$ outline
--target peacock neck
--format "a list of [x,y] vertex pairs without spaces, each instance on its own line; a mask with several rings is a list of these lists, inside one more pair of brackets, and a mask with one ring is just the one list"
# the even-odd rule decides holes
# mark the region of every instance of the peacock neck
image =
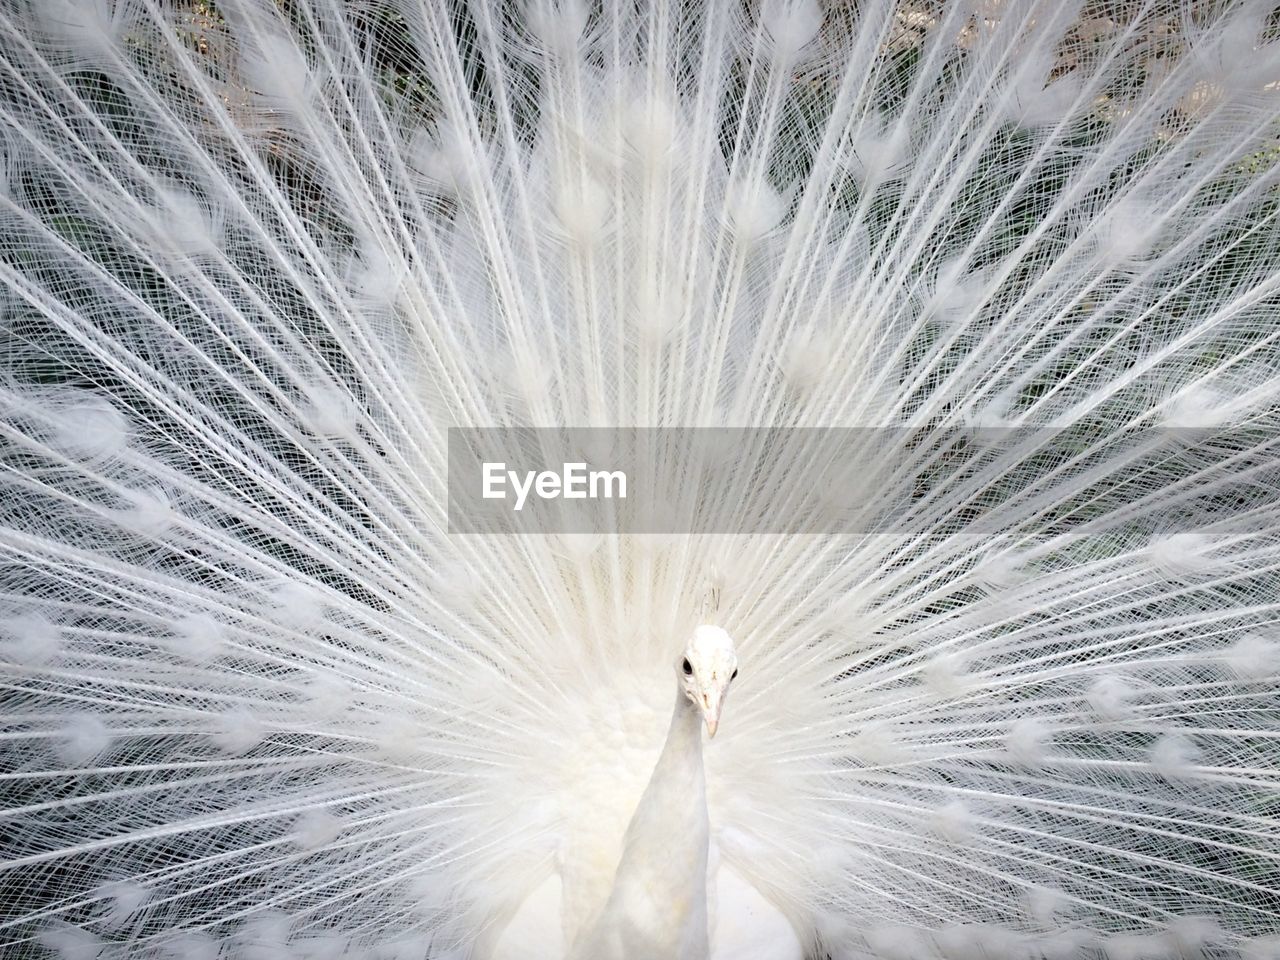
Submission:
[[636,814],[644,808],[646,801],[656,798],[670,797],[674,805],[681,798],[691,807],[688,801],[696,795],[701,814],[699,819],[705,821],[706,815],[702,747],[702,711],[678,688],[673,714],[665,743]]
[[706,884],[709,830],[702,752],[701,713],[679,690],[665,744],[626,832],[623,849],[608,902],[595,925],[574,956],[600,958],[624,957],[628,960],[704,960],[708,955]]

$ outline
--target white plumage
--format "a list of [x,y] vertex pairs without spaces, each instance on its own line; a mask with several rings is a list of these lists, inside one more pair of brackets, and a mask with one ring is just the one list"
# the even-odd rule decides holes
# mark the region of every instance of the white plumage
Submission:
[[[4,374],[0,387],[0,740],[0,950],[6,958],[695,960],[1274,957],[1280,940],[1280,646],[1277,525],[1280,51],[1275,12],[1262,0],[1116,2],[613,3],[396,0],[0,0],[0,270]],[[795,514],[798,533],[466,536],[447,533],[447,428],[485,426],[849,428],[838,469],[816,483],[800,458],[780,457],[752,475],[754,495]],[[740,663],[716,738],[704,743],[675,663],[707,613],[710,594]],[[675,486],[708,516],[733,515],[689,473]]]

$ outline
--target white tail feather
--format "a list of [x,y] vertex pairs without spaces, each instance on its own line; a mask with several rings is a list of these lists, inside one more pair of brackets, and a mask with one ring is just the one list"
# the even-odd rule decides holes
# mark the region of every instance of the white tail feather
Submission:
[[[590,925],[665,734],[672,656],[708,611],[737,638],[742,673],[705,761],[712,840],[722,861],[787,916],[815,958],[1273,956],[1280,915],[1276,477],[1280,280],[1280,42],[1269,4],[794,2],[634,4],[559,2],[4,0],[0,3],[0,345],[0,687],[0,952],[69,958],[479,957],[537,884],[560,875],[566,943]],[[828,519],[890,504],[904,520],[873,535],[460,536],[447,533],[450,426],[851,428],[858,445],[817,498]],[[791,503],[807,464],[775,462],[757,476],[763,502]]]

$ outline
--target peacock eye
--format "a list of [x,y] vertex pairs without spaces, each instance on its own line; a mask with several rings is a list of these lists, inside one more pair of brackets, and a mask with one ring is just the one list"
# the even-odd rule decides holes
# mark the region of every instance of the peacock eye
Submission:
[[682,664],[682,668],[684,675],[688,676],[692,675],[692,668],[690,663],[686,657]]
[[738,675],[738,669],[735,669],[732,674],[730,680],[731,678],[731,681],[735,680]]

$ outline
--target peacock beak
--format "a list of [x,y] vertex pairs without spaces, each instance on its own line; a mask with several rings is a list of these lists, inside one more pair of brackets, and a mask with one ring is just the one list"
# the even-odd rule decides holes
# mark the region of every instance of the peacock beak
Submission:
[[703,691],[702,698],[702,711],[709,738],[714,738],[718,727],[723,700],[720,690]]

